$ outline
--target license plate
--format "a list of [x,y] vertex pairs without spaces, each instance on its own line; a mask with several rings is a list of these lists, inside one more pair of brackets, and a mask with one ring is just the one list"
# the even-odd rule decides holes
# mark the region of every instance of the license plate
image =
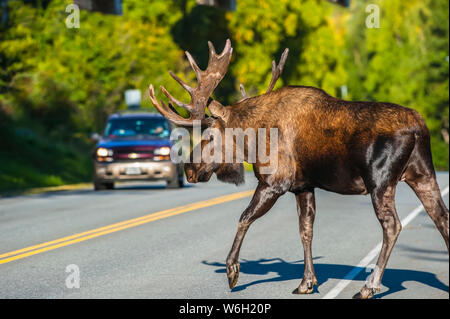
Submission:
[[126,175],[139,175],[141,174],[141,170],[140,167],[128,167],[126,170]]

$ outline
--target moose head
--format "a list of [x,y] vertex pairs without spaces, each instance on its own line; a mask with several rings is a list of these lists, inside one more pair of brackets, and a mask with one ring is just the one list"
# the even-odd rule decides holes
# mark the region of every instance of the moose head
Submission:
[[[212,43],[208,41],[209,51],[209,60],[206,70],[201,70],[189,52],[185,52],[189,62],[196,75],[198,86],[193,88],[187,84],[171,71],[169,71],[170,75],[190,94],[191,100],[189,104],[183,103],[171,95],[162,85],[161,90],[170,102],[168,107],[162,100],[160,104],[155,96],[153,85],[149,87],[150,98],[153,104],[161,114],[176,125],[184,127],[192,127],[197,123],[204,128],[215,129],[219,134],[220,140],[233,145],[227,145],[234,154],[239,153],[243,156],[234,156],[232,161],[225,159],[225,145],[221,144],[223,157],[211,162],[200,161],[196,163],[193,158],[194,153],[201,154],[207,145],[213,141],[214,135],[208,140],[202,140],[190,154],[190,160],[183,165],[187,179],[190,183],[207,182],[215,172],[220,181],[231,183],[238,185],[244,182],[244,170],[242,160],[248,160],[249,147],[255,148],[255,144],[249,145],[248,136],[246,143],[236,144],[236,136],[226,140],[226,129],[234,127],[241,127],[246,118],[244,114],[239,109],[245,109],[251,106],[248,102],[248,97],[242,84],[240,86],[243,97],[240,101],[232,106],[225,106],[210,97],[214,90],[226,74],[232,55],[233,49],[228,38],[221,54],[217,54]],[[271,92],[282,72],[288,53],[288,49],[286,49],[278,66],[273,60],[272,67],[272,78],[266,93]],[[173,107],[174,104],[185,109],[190,113],[189,118],[182,118]],[[207,106],[212,116],[206,116],[206,108]]]

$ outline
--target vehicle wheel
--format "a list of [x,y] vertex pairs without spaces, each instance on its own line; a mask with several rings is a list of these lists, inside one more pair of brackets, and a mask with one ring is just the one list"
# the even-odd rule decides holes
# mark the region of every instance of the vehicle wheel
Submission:
[[94,182],[94,189],[95,191],[104,190],[110,190],[114,189],[114,182],[108,182],[104,183],[100,182]]
[[184,186],[184,182],[183,175],[179,176],[179,175],[173,179],[169,181],[167,181],[167,188],[171,189],[182,188]]

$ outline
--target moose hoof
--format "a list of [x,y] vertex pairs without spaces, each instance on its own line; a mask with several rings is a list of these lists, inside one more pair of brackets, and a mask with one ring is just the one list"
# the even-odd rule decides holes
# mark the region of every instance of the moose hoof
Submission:
[[236,264],[234,264],[227,266],[227,273],[228,281],[230,289],[232,289],[236,284],[238,280],[239,274],[240,266],[237,262]]
[[356,299],[371,299],[374,295],[377,290],[372,288],[369,288],[365,286],[361,289],[361,291],[356,294],[351,298]]
[[301,283],[298,288],[294,289],[292,293],[295,294],[311,294],[314,290],[314,286],[318,286],[318,283],[316,278],[315,277],[311,279],[303,279]]

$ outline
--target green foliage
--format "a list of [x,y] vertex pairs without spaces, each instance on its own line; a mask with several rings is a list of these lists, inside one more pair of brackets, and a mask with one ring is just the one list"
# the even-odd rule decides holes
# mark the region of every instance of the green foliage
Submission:
[[0,133],[1,146],[0,151],[0,192],[14,191],[32,187],[49,186],[55,186],[74,183],[82,181],[89,181],[91,177],[90,168],[91,164],[90,159],[90,151],[89,147],[76,145],[65,143],[64,144],[40,138],[29,129],[21,127],[14,127],[10,122],[6,124],[4,114],[0,113],[0,122],[2,129]]
[[[140,88],[144,93],[150,82],[163,84],[176,93],[183,93],[180,87],[169,80],[167,70],[178,64],[183,64],[182,53],[171,40],[170,31],[170,24],[179,19],[181,12],[172,7],[169,1],[160,1],[150,4],[139,1],[125,1],[124,6],[124,16],[115,16],[81,11],[80,28],[66,29],[65,22],[67,15],[65,8],[71,1],[53,0],[45,10],[26,5],[19,1],[10,1],[10,28],[3,32],[0,47],[4,60],[9,61],[8,72],[3,78],[3,83],[8,83],[8,90],[14,92],[12,98],[23,95],[32,103],[24,111],[40,121],[45,120],[48,114],[37,111],[41,108],[52,107],[52,98],[46,94],[48,90],[59,92],[59,101],[76,105],[70,124],[85,133],[93,129],[98,131],[103,127],[107,115],[124,106],[123,92],[129,88]],[[23,108],[22,98],[14,105]],[[52,86],[48,87],[50,81]]]
[[233,39],[236,54],[231,69],[232,74],[236,77],[239,83],[244,83],[247,89],[255,94],[264,92],[267,88],[271,75],[271,60],[278,60],[286,46],[290,49],[289,57],[283,73],[282,80],[277,83],[277,87],[287,84],[300,84],[321,87],[333,95],[337,95],[340,86],[346,83],[346,75],[344,65],[344,61],[339,54],[339,46],[335,44],[340,42],[339,34],[335,32],[330,18],[332,6],[322,1],[310,0],[298,1],[278,0],[240,1],[235,12],[228,13],[229,26]]
[[[350,10],[319,0],[237,0],[237,11],[231,12],[196,4],[195,0],[123,0],[123,16],[81,11],[80,28],[68,29],[65,24],[69,0],[31,1],[9,1],[9,23],[0,27],[0,124],[1,148],[7,139],[16,141],[9,149],[11,160],[1,159],[10,163],[21,156],[21,171],[33,170],[40,177],[30,178],[30,185],[58,183],[77,180],[71,177],[60,177],[56,171],[40,170],[41,165],[33,162],[43,148],[53,157],[40,157],[51,164],[60,156],[64,159],[69,155],[56,144],[73,151],[72,157],[86,158],[89,132],[101,132],[108,115],[125,107],[123,94],[126,89],[137,88],[143,92],[143,107],[153,110],[146,91],[149,84],[162,85],[181,100],[189,101],[189,96],[167,73],[172,70],[187,82],[195,85],[195,77],[182,51],[189,50],[203,69],[208,60],[207,40],[211,40],[219,52],[228,37],[233,41],[234,53],[229,72],[214,93],[214,97],[224,103],[231,103],[239,99],[238,83],[243,83],[248,93],[253,95],[265,92],[270,80],[272,59],[278,60],[286,46],[290,49],[289,58],[277,87],[288,84],[317,86],[340,98],[343,85],[348,87],[347,99],[389,101],[417,109],[425,118],[432,134],[432,150],[437,169],[448,169],[448,129],[449,125],[448,92],[449,2],[445,0],[397,0],[353,1]],[[381,13],[379,30],[365,27],[366,6],[372,3],[379,5]],[[17,127],[27,128],[36,136],[31,148],[24,153],[30,142],[17,135]],[[0,174],[5,182],[5,168],[12,165],[0,165]],[[80,180],[85,179],[88,173],[80,174]],[[16,170],[8,168],[11,174]]]

